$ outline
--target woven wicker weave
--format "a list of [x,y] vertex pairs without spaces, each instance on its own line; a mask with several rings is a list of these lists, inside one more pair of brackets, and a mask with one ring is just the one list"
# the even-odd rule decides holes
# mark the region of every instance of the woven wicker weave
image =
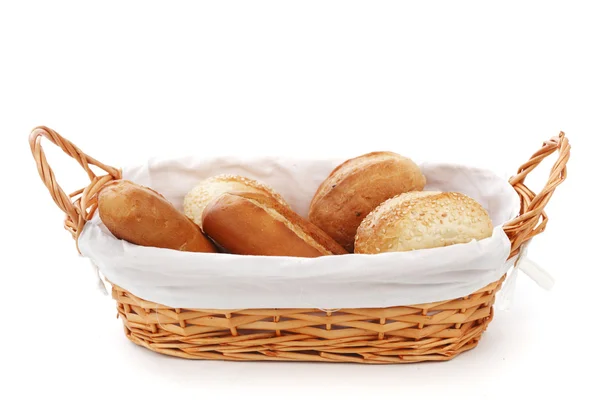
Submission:
[[[316,309],[243,309],[235,310],[175,309],[138,298],[123,288],[112,284],[112,294],[117,304],[118,314],[123,322],[126,336],[134,343],[159,353],[190,359],[310,361],[345,362],[379,364],[448,360],[476,346],[492,319],[495,296],[503,283],[503,278],[490,284],[467,297],[434,303],[373,309],[362,308],[327,311]],[[39,174],[55,202],[66,215],[64,227],[77,239],[85,224],[93,215],[97,206],[97,192],[108,182],[121,177],[121,170],[103,164],[92,158],[48,127],[37,127],[30,133],[29,141]],[[556,187],[566,179],[566,165],[570,155],[570,144],[561,131],[558,136],[548,140],[509,181],[522,200],[519,216],[505,225],[504,229],[511,241],[511,257],[518,255],[522,244],[545,230],[547,219],[544,209]],[[67,195],[58,185],[41,146],[41,137],[46,137],[78,162],[88,174],[91,182],[87,187]],[[558,158],[551,170],[548,182],[538,195],[524,185],[525,178],[544,158],[558,151]],[[91,169],[91,164],[107,173],[98,177]]]

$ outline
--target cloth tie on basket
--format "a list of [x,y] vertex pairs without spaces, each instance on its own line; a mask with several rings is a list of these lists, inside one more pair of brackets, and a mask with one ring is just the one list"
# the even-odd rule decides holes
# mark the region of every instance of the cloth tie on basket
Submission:
[[92,268],[92,272],[94,275],[95,280],[97,289],[98,290],[103,294],[108,297],[108,292],[106,288],[105,284],[100,275],[100,271],[98,267],[93,261],[91,258],[83,257],[85,256],[80,255],[80,257],[87,258]]
[[552,276],[534,261],[527,257],[528,249],[531,242],[531,238],[521,246],[521,249],[516,259],[513,269],[498,295],[498,299],[496,303],[497,308],[504,311],[509,310],[514,298],[517,277],[520,269],[528,276],[539,286],[546,290],[551,290],[554,285],[554,280]]

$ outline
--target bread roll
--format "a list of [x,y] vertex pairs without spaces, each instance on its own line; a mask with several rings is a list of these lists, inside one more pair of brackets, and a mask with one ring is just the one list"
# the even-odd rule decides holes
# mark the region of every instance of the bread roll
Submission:
[[253,179],[236,175],[222,174],[205,179],[195,186],[184,198],[184,202],[183,207],[185,215],[202,228],[202,214],[205,207],[210,201],[224,193],[237,191],[242,192],[252,192],[266,194],[288,208],[289,206],[281,196],[270,187]]
[[424,191],[420,192],[406,193],[387,200],[370,213],[362,222],[357,231],[355,246],[355,253],[370,254],[386,252],[398,252],[447,246],[486,238],[492,235],[493,224],[486,210],[477,202],[464,194],[453,192]]
[[207,235],[230,253],[245,255],[312,257],[347,253],[342,247],[317,227],[301,217],[289,208],[283,205],[268,194],[255,192],[233,192],[225,193],[211,201],[204,210],[202,225]]
[[99,217],[112,234],[116,237],[137,245],[171,249],[192,252],[217,252],[214,244],[201,233],[200,228],[178,210],[160,194],[149,188],[141,186],[126,180],[118,180],[110,183],[103,187],[98,195],[98,207]]
[[310,205],[308,217],[311,222],[318,226],[349,251],[353,251],[356,230],[364,218],[376,207],[384,201],[395,196],[409,191],[422,190],[427,180],[418,167],[412,160],[391,152],[373,152],[346,161],[334,169],[328,177],[320,186],[314,196]]

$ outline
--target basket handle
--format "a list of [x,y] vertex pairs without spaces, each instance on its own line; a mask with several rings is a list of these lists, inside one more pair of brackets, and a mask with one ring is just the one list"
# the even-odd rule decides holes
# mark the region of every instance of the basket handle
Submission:
[[[44,126],[40,126],[33,129],[29,136],[30,147],[40,176],[57,206],[66,214],[64,226],[72,235],[76,242],[86,221],[90,219],[97,207],[97,193],[107,182],[121,178],[121,171],[117,169],[104,164],[87,155],[72,143],[50,128]],[[41,142],[43,136],[59,147],[67,154],[76,160],[86,172],[90,180],[90,184],[86,187],[67,195],[57,182],[54,174],[47,161]],[[106,175],[98,176],[90,169],[92,165],[98,167],[107,173]]]
[[[570,157],[571,146],[563,131],[558,135],[544,142],[542,148],[532,155],[530,159],[520,167],[517,174],[510,178],[509,182],[514,188],[521,200],[521,207],[519,216],[504,225],[504,229],[512,244],[510,257],[517,254],[522,244],[545,230],[548,218],[544,210],[555,190],[567,177],[566,165]],[[524,181],[528,174],[534,169],[547,157],[556,151],[558,151],[558,158],[551,169],[547,183],[538,195],[526,186]]]

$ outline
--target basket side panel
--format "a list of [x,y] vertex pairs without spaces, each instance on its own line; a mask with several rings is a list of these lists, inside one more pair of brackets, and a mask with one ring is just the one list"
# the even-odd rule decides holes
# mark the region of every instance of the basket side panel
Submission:
[[492,319],[495,296],[505,277],[466,297],[450,301],[411,306],[374,309],[343,309],[335,311],[324,311],[317,309],[264,309],[228,310],[175,309],[142,300],[122,288],[113,285],[113,297],[117,302],[118,313],[123,322],[126,336],[134,343],[159,353],[189,359],[317,361],[385,364],[448,360],[475,347]]

